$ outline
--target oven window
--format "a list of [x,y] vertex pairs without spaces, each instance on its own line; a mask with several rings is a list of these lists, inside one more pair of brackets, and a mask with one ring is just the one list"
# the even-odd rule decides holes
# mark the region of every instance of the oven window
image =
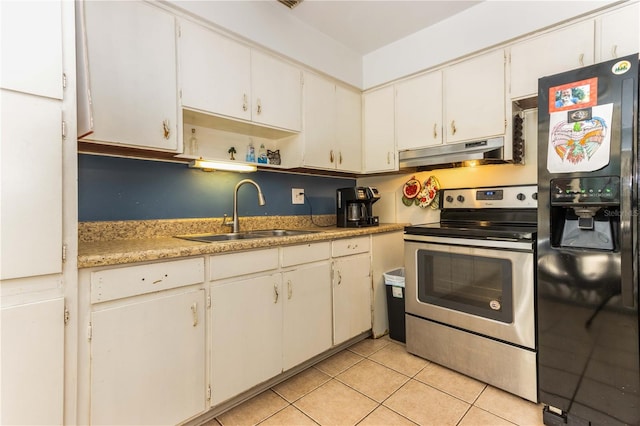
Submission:
[[421,302],[440,306],[467,313],[508,323],[513,322],[512,291],[512,265],[510,260],[506,259],[454,253],[439,252],[427,250],[417,250],[417,258],[418,298]]

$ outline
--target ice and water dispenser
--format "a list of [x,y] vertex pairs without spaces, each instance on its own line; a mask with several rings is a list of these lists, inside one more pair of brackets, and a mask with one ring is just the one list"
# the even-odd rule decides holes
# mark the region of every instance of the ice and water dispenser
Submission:
[[551,180],[551,215],[550,219],[551,239],[551,246],[556,247],[588,249],[611,251],[618,249],[618,237],[620,230],[620,178],[616,176],[600,176],[596,177],[568,178],[556,178]]

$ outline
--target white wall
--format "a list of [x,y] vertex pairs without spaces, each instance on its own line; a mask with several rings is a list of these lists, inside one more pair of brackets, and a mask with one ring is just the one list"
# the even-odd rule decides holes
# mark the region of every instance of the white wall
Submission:
[[230,1],[226,0],[202,1],[167,0],[167,2],[187,12],[198,16],[221,28],[248,40],[334,77],[358,88],[362,88],[362,56],[290,15],[285,13],[286,8],[275,1]]
[[611,0],[597,1],[542,1],[538,0],[508,1],[487,0],[448,19],[381,48],[364,56],[363,61],[363,89],[370,88],[435,66],[443,63],[562,22],[617,2]]
[[433,170],[414,174],[403,174],[361,178],[356,180],[358,186],[375,186],[381,194],[381,199],[373,205],[373,214],[379,216],[381,222],[390,223],[410,223],[414,224],[434,222],[439,221],[439,210],[428,207],[424,208],[414,205],[407,207],[402,202],[402,188],[405,182],[414,176],[423,183],[430,176],[435,176],[443,189],[488,186],[530,184],[537,184],[537,110],[526,110],[525,115],[524,128],[525,150],[525,165],[487,165],[479,167],[465,167]]

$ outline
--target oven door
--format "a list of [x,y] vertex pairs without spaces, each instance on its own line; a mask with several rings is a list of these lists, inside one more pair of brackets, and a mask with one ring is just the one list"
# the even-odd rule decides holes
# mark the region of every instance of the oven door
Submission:
[[[414,241],[405,235],[406,295],[406,313],[535,350],[534,286],[534,257],[531,243],[500,241],[468,240],[456,238],[416,236],[416,240],[423,239],[428,241]],[[487,247],[492,244],[498,247]]]

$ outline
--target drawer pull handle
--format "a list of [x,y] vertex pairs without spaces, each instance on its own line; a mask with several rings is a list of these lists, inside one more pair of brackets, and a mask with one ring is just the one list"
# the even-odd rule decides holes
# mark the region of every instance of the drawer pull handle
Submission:
[[288,299],[290,300],[292,297],[292,285],[291,280],[288,280],[287,284],[288,288]]
[[193,326],[196,327],[198,323],[198,315],[197,302],[192,304],[191,308],[193,319]]
[[338,276],[338,280],[337,284],[340,285],[342,281],[342,279],[340,271],[337,271]]
[[166,273],[163,278],[158,279],[152,282],[152,284],[156,284],[161,283],[164,279],[165,278],[169,277],[168,276]]
[[278,302],[279,295],[278,286],[276,282],[274,285],[274,304]]
[[584,66],[584,53],[581,53],[579,56],[579,62],[580,66]]

